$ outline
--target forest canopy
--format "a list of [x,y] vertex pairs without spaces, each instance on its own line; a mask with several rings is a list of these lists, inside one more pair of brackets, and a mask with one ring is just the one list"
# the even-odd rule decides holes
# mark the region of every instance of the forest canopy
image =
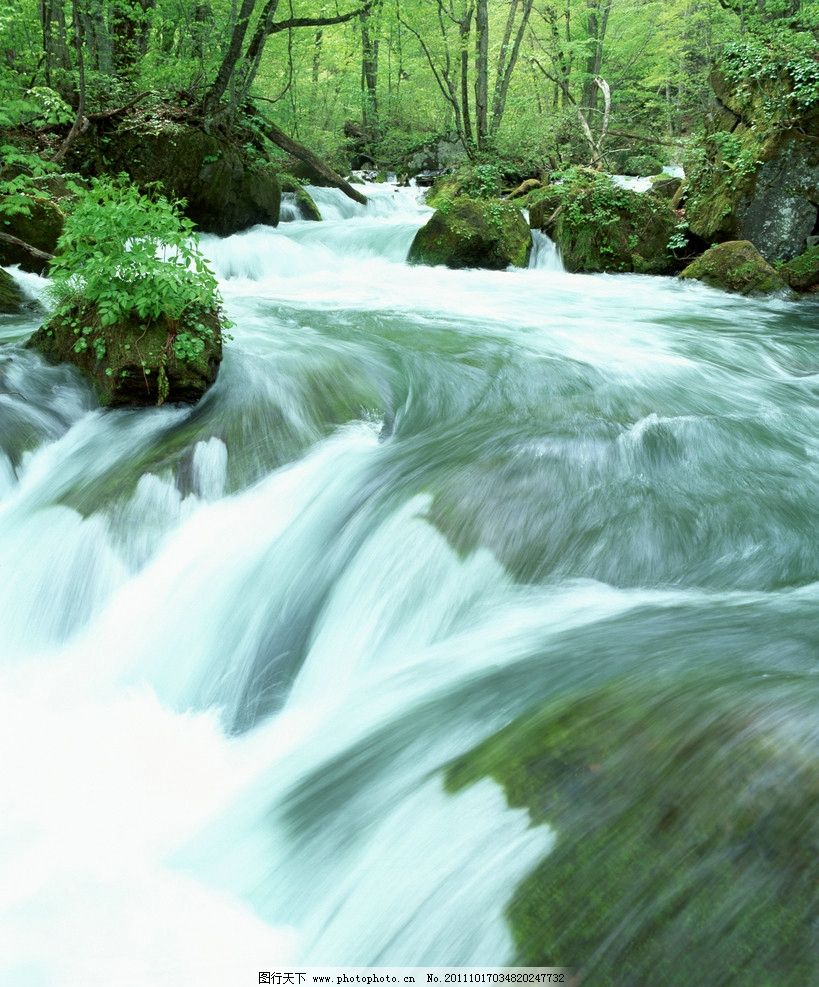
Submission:
[[23,4],[4,1],[0,9],[2,126],[63,127],[81,115],[108,114],[135,99],[174,101],[225,127],[253,105],[287,131],[343,168],[351,133],[374,162],[392,164],[426,142],[447,135],[474,158],[491,156],[517,160],[536,170],[617,157],[647,143],[672,158],[681,142],[700,131],[713,107],[709,78],[714,63],[725,63],[737,78],[777,72],[790,65],[806,100],[817,97],[818,0],[398,0],[25,0]]

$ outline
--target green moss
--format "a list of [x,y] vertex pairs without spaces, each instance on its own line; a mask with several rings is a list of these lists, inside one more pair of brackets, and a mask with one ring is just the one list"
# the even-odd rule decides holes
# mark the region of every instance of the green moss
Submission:
[[785,282],[749,241],[730,241],[712,247],[684,269],[680,276],[686,279],[694,279],[729,292],[744,294],[765,294],[784,289]]
[[651,190],[654,194],[670,201],[673,201],[679,192],[683,184],[683,179],[669,175],[662,174],[653,177]]
[[135,318],[109,326],[102,326],[94,305],[80,303],[56,314],[32,336],[27,345],[39,351],[53,363],[73,363],[92,384],[101,403],[107,406],[139,406],[196,401],[215,380],[222,352],[222,338],[218,316],[212,312],[192,312],[182,321],[174,322],[166,318],[142,321]]
[[659,274],[671,271],[676,262],[667,244],[678,221],[668,202],[652,195],[642,195],[615,185],[608,176],[586,169],[574,169],[565,174],[559,184],[550,185],[538,198],[534,192],[530,201],[530,225],[544,230],[557,242],[565,267],[572,272],[631,272]]
[[708,136],[694,151],[686,164],[687,185],[686,218],[693,233],[707,242],[735,238],[739,229],[738,206],[752,194],[759,164],[764,155],[762,137],[754,129],[741,127],[734,132],[720,131]]
[[771,695],[778,687],[771,682],[739,692],[737,684],[692,681],[649,688],[624,681],[591,693],[564,699],[518,720],[451,766],[445,781],[452,792],[489,775],[503,786],[510,805],[527,808],[534,824],[547,823],[557,832],[555,848],[518,887],[506,912],[516,945],[516,965],[567,965],[582,969],[584,982],[609,985],[689,984],[692,956],[713,984],[749,983],[801,985],[818,981],[819,967],[813,924],[819,899],[819,770],[815,751],[802,747],[796,717],[787,728],[789,705],[799,709],[799,689],[783,681],[777,716],[770,716]]
[[23,303],[23,297],[17,285],[14,280],[7,272],[0,269],[0,313],[5,314],[18,312]]
[[409,262],[413,264],[442,265],[454,268],[485,268],[499,270],[512,266],[526,267],[531,247],[530,232],[519,210],[514,205],[504,202],[461,198],[451,202],[444,202],[428,222],[417,234],[410,249]]
[[819,246],[813,246],[792,260],[778,267],[778,273],[794,290],[802,292],[814,292],[819,290]]
[[313,199],[300,182],[291,176],[283,175],[280,178],[281,191],[293,194],[300,209],[303,219],[311,221],[322,221],[321,213]]

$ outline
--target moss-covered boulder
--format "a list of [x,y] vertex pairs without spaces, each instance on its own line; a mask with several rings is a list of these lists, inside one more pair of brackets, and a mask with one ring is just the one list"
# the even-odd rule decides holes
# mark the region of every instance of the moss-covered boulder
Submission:
[[819,109],[814,105],[806,108],[794,94],[799,84],[784,71],[771,69],[746,80],[741,84],[719,71],[710,76],[717,103],[721,109],[720,128],[708,136],[687,165],[686,217],[693,234],[708,242],[743,239],[752,241],[768,261],[791,259],[804,250],[806,239],[816,229],[819,198]]
[[680,190],[683,184],[683,179],[674,176],[662,174],[652,177],[651,192],[661,197],[673,202]]
[[142,190],[159,181],[168,196],[186,200],[185,212],[203,232],[228,235],[257,224],[277,225],[279,219],[281,192],[276,168],[239,143],[205,131],[189,123],[141,117],[127,120],[100,138],[101,159],[98,163],[99,173],[125,171]]
[[[11,215],[1,212],[0,219],[4,231],[30,245],[50,254],[54,253],[64,225],[64,214],[57,205],[45,198],[26,195],[25,201],[15,206],[16,211]],[[5,266],[17,264],[24,270],[41,274],[47,267],[48,261],[36,257],[26,250],[6,242],[0,241],[0,265]]]
[[558,246],[566,269],[573,272],[629,272],[659,274],[668,273],[678,264],[667,245],[677,223],[677,216],[667,201],[651,195],[640,194],[618,186],[606,175],[586,169],[574,169],[561,180],[545,189],[538,199],[538,192],[532,193],[529,207],[530,225],[549,234]]
[[7,314],[16,313],[22,307],[24,299],[20,290],[13,278],[5,271],[0,268],[0,314]]
[[629,176],[640,177],[651,177],[661,173],[663,166],[660,160],[653,156],[644,154],[645,155],[635,155],[625,158],[622,165],[622,174]]
[[819,292],[819,246],[813,246],[797,257],[779,267],[778,274],[795,290],[801,292]]
[[81,303],[59,313],[34,333],[27,344],[53,363],[70,363],[76,366],[90,382],[102,404],[110,407],[158,405],[168,402],[196,402],[216,378],[222,354],[222,334],[218,313],[201,311],[188,314],[184,320],[173,321],[164,317],[151,320],[132,319],[109,326],[102,325],[94,305]]
[[785,282],[754,246],[749,241],[730,241],[712,247],[684,269],[680,274],[681,278],[701,281],[711,286],[730,292],[748,295],[773,293],[786,287]]
[[322,221],[322,216],[315,202],[302,184],[289,176],[281,176],[280,184],[282,192],[291,195],[300,214],[302,219],[310,221]]
[[418,231],[411,246],[408,259],[410,263],[433,266],[442,265],[452,268],[481,268],[501,270],[511,266],[526,267],[531,249],[531,234],[519,210],[513,204],[497,201],[461,198],[451,202],[444,202],[425,226]]
[[514,964],[522,966],[566,965],[577,970],[583,983],[622,987],[653,984],[682,985],[690,982],[689,957],[707,966],[709,984],[784,984],[795,987],[819,981],[815,920],[819,898],[819,760],[803,694],[804,682],[738,681],[708,677],[640,685],[628,680],[565,698],[517,720],[451,766],[445,780],[451,792],[490,776],[502,786],[510,805],[528,809],[532,822],[553,828],[555,847],[516,888],[506,911],[515,947]]

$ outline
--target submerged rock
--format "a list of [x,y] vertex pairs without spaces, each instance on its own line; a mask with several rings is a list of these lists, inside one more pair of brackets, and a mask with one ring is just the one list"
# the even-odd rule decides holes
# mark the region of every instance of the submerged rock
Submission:
[[101,403],[110,407],[159,405],[168,402],[196,402],[216,378],[222,355],[222,335],[219,317],[215,311],[192,313],[180,322],[163,317],[153,320],[132,319],[109,326],[102,326],[94,305],[81,303],[59,313],[33,334],[27,345],[37,350],[52,363],[73,363],[91,383]]
[[801,292],[819,292],[819,246],[813,246],[800,255],[780,267],[777,273],[795,290]]
[[0,268],[0,314],[10,314],[18,312],[22,308],[24,300],[22,293],[13,278],[5,271]]
[[558,701],[519,719],[450,766],[445,782],[455,792],[487,776],[502,784],[510,806],[527,808],[533,823],[550,825],[555,833],[555,847],[518,886],[506,910],[514,942],[516,966],[545,966],[559,963],[583,969],[583,982],[620,986],[683,983],[680,971],[692,954],[708,962],[709,982],[723,984],[763,982],[797,984],[816,982],[819,971],[815,926],[819,872],[819,772],[800,683],[778,693],[779,709],[770,706],[770,691],[717,680],[641,685],[630,679]]
[[[24,207],[24,211],[3,215],[3,228],[5,232],[49,254],[55,254],[57,242],[63,230],[64,216],[60,208],[47,199],[27,195]],[[49,261],[34,256],[23,248],[0,241],[0,265],[5,266],[16,264],[26,271],[40,273],[46,270]]]
[[680,278],[699,280],[711,286],[730,292],[744,294],[766,294],[786,288],[785,282],[754,246],[749,241],[730,241],[715,246],[708,250],[682,271]]
[[240,144],[226,140],[187,123],[165,121],[159,122],[146,118],[127,121],[105,136],[106,173],[125,171],[141,189],[159,181],[168,197],[186,199],[185,213],[204,232],[225,236],[257,224],[278,225],[281,195],[276,167],[252,154]]
[[608,176],[586,169],[575,169],[558,184],[550,185],[539,198],[537,191],[531,194],[529,209],[530,225],[547,233],[558,245],[565,268],[573,272],[629,272],[659,274],[670,273],[678,263],[667,245],[677,224],[677,216],[667,201],[655,196],[641,194],[618,186]]
[[426,225],[419,230],[411,246],[408,259],[411,264],[442,265],[452,268],[479,268],[502,270],[510,266],[526,267],[532,245],[530,232],[519,210],[506,202],[460,198],[441,205]]

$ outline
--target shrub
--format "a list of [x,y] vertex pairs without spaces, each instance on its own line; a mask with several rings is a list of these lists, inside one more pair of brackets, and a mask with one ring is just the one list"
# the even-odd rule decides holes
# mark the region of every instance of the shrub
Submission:
[[149,321],[163,316],[175,322],[196,311],[213,311],[221,306],[216,279],[200,250],[191,222],[180,215],[180,203],[171,201],[159,194],[143,195],[122,176],[118,179],[95,179],[87,190],[77,189],[78,199],[66,222],[51,269],[53,294],[60,306],[71,305],[80,299],[95,306],[102,326],[110,326],[133,317]]

